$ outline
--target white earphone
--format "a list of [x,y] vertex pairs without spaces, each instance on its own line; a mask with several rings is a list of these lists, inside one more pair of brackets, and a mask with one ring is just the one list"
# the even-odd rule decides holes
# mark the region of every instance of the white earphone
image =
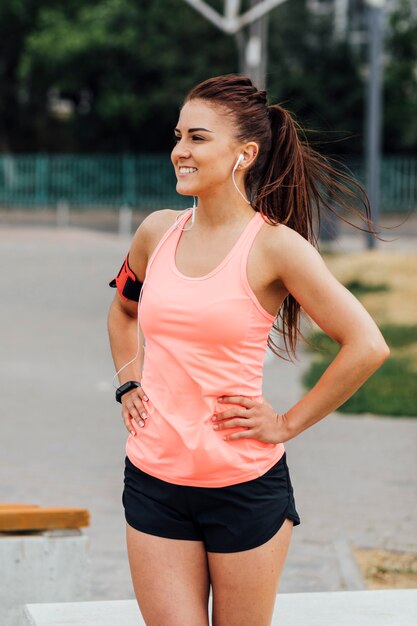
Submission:
[[236,169],[240,163],[244,160],[244,155],[241,153],[238,158],[236,164],[235,163],[234,169]]
[[245,197],[239,189],[236,183],[234,176],[235,171],[241,162],[243,161],[245,157],[244,156],[242,152],[238,157],[238,158],[233,168],[232,175],[232,180],[235,187],[238,192],[242,197],[248,204],[251,204],[249,200]]

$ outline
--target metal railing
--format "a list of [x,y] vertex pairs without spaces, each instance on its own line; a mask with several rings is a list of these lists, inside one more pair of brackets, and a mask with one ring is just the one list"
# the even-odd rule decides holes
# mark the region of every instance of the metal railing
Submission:
[[[145,210],[154,210],[160,208],[184,208],[184,199],[175,192],[176,179],[169,156],[165,154],[111,155],[53,155],[37,154],[33,155],[0,155],[0,205],[4,207],[49,207],[64,202],[73,207],[84,208],[96,208],[128,206]],[[397,212],[417,210],[417,157],[385,156],[382,161],[381,176],[381,212]],[[364,166],[357,159],[351,161],[351,169],[360,180],[364,182]]]
[[164,208],[181,206],[181,199],[175,191],[175,177],[169,157],[165,155],[40,155],[9,155],[0,157],[0,204],[4,206],[37,207],[53,206],[60,202],[67,202],[70,206],[91,208],[96,207],[117,207],[124,205],[146,209]]

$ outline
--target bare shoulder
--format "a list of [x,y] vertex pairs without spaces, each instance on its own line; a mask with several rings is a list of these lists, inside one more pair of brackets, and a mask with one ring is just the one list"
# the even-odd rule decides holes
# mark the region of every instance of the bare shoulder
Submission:
[[145,274],[148,260],[162,237],[165,233],[175,221],[182,211],[178,211],[169,209],[162,209],[153,212],[146,216],[137,229],[134,235],[129,252],[129,265],[138,278],[143,282]]
[[269,259],[275,261],[271,264],[274,272],[278,271],[279,275],[275,277],[284,280],[286,273],[295,267],[298,269],[306,269],[312,264],[316,267],[321,265],[325,265],[324,261],[318,250],[313,245],[295,230],[283,224],[274,225],[267,223],[263,230],[263,247]]
[[280,263],[287,265],[296,262],[307,261],[312,258],[321,259],[321,256],[317,249],[306,239],[292,228],[283,224],[279,224],[275,225],[266,223],[266,225],[263,229],[264,233],[263,238],[263,245],[266,252],[271,259],[270,255]]
[[[142,241],[152,248],[152,244],[156,242],[155,246],[167,230],[175,221],[182,211],[178,211],[169,209],[162,209],[150,213],[142,222],[138,228],[133,239],[133,243],[136,243],[136,240]],[[148,255],[152,254],[152,249],[150,251]]]

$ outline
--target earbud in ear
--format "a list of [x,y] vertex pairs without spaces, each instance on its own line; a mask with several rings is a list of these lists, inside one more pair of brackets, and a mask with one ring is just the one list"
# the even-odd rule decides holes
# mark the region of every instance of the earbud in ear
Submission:
[[240,163],[244,160],[244,155],[241,153],[238,158],[235,166],[237,168]]
[[245,158],[243,153],[241,153],[238,157],[232,171],[232,177],[233,183],[237,191],[249,205],[251,203],[242,193],[238,187],[236,183],[234,175],[236,170],[239,165]]

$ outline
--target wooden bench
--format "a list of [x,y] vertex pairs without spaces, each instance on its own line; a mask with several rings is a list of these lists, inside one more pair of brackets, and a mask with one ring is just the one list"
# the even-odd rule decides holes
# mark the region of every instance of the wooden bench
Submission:
[[31,531],[53,529],[77,529],[90,525],[90,515],[88,510],[84,509],[58,507],[47,507],[30,504],[0,503],[0,532],[12,532]]
[[[272,622],[272,626],[417,626],[417,589],[402,589],[400,590],[380,590],[278,594]],[[27,605],[25,609],[27,620],[26,626],[105,626],[146,626],[135,600],[122,601],[89,602],[35,605]],[[209,606],[211,613],[211,595]]]

